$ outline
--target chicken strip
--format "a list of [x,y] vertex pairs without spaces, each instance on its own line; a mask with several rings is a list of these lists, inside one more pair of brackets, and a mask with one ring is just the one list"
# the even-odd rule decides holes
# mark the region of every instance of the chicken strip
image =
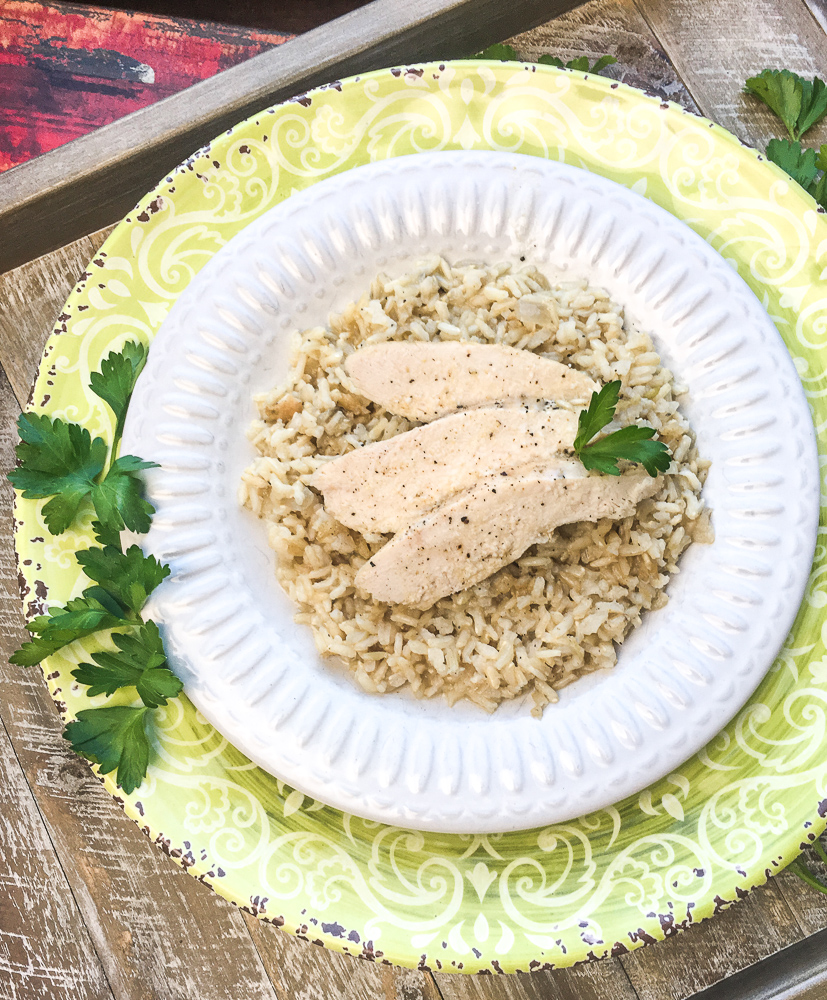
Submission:
[[510,408],[482,408],[452,414],[384,441],[369,444],[326,462],[310,479],[310,485],[323,493],[326,510],[341,523],[362,532],[398,532],[452,495],[471,487],[482,478],[519,468],[531,468],[547,462],[563,449],[571,448],[577,431],[577,414],[566,410],[539,410],[525,404]]
[[542,358],[529,351],[501,345],[488,345],[465,342],[435,342],[406,341],[382,343],[361,348],[346,358],[345,369],[359,393],[394,413],[416,420],[429,421],[454,411],[511,399],[538,399],[565,400],[585,405],[599,386],[585,374],[558,362]]
[[446,502],[398,534],[362,566],[355,577],[356,586],[383,602],[426,608],[444,596],[466,589],[520,557],[533,544],[547,540],[558,526],[579,521],[596,521],[602,518],[621,519],[634,513],[638,501],[656,494],[664,482],[640,471],[618,476],[587,476],[580,462],[561,459],[546,468],[524,474],[490,477]]

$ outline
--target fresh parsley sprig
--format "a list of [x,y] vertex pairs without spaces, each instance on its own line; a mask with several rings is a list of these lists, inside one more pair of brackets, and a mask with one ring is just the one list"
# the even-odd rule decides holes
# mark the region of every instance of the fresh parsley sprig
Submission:
[[561,69],[571,69],[592,74],[599,74],[604,68],[617,62],[616,57],[609,55],[603,55],[592,64],[590,65],[588,57],[582,56],[575,58],[564,63],[559,58],[546,54],[540,56],[537,60],[539,64],[551,65]]
[[116,771],[118,784],[128,794],[141,785],[148,769],[150,747],[146,727],[151,711],[148,707],[114,706],[83,710],[77,713],[77,719],[66,726],[64,736],[71,744],[76,753],[97,764],[102,774]]
[[113,436],[112,449],[113,454],[117,454],[122,436],[128,407],[137,379],[144,367],[148,356],[148,347],[139,341],[131,341],[126,343],[120,352],[112,352],[101,362],[100,371],[90,374],[90,387],[95,394],[109,405],[116,418],[116,428]]
[[9,480],[25,499],[49,499],[42,511],[48,530],[55,535],[63,534],[75,519],[85,501],[90,500],[103,530],[118,532],[126,528],[139,533],[148,532],[154,507],[146,500],[140,472],[155,465],[133,456],[117,456],[129,400],[147,355],[147,349],[137,342],[129,342],[121,353],[112,353],[101,363],[101,370],[90,377],[90,388],[110,406],[117,420],[111,449],[101,437],[92,438],[87,429],[44,414],[22,413],[17,422],[21,440],[16,449],[19,467],[9,473]]
[[78,682],[88,686],[90,698],[103,693],[111,695],[120,688],[134,686],[145,706],[155,708],[167,704],[168,699],[176,697],[182,689],[182,683],[168,667],[160,632],[156,623],[151,621],[139,626],[136,632],[124,634],[113,633],[112,638],[118,651],[104,651],[92,654],[93,663],[83,662],[72,673]]
[[765,69],[759,74],[746,80],[745,90],[761,99],[783,122],[790,138],[774,138],[767,144],[766,153],[768,159],[780,167],[813,197],[819,205],[827,209],[827,144],[821,146],[819,150],[803,148],[800,141],[803,135],[827,115],[827,84],[818,77],[807,80],[788,70]]
[[760,98],[783,122],[791,140],[797,140],[827,114],[827,84],[817,77],[810,81],[788,70],[765,69],[759,74],[745,80],[745,90]]
[[[558,58],[544,53],[537,60],[538,64],[551,65],[561,69],[565,68],[593,74],[598,74],[606,67],[617,62],[616,57],[609,55],[603,55],[591,65],[587,56],[581,56],[564,63]],[[506,43],[494,43],[473,57],[477,59],[482,59],[506,61],[522,61],[513,47]]]
[[614,381],[607,384],[598,392],[593,392],[588,408],[579,413],[578,432],[574,442],[574,451],[587,470],[594,469],[606,474],[617,476],[621,474],[618,464],[619,459],[642,465],[653,479],[660,472],[666,472],[671,464],[671,456],[666,446],[662,442],[650,440],[655,434],[654,427],[631,425],[592,441],[598,432],[613,420],[619,397],[621,381]]
[[129,400],[148,354],[145,345],[129,341],[120,352],[110,353],[90,379],[90,388],[111,408],[116,420],[111,447],[79,425],[41,414],[23,413],[18,423],[22,442],[17,447],[18,466],[8,477],[27,500],[49,498],[42,511],[51,534],[60,534],[74,522],[86,502],[90,502],[98,518],[91,525],[99,545],[76,553],[76,558],[92,584],[62,608],[55,607],[26,625],[33,637],[10,657],[13,664],[31,667],[76,640],[108,632],[115,647],[90,654],[92,662],[81,662],[72,674],[79,683],[89,686],[89,697],[134,688],[141,706],[104,706],[80,711],[63,733],[77,753],[96,763],[103,774],[116,770],[119,786],[129,794],[142,783],[148,766],[150,746],[147,730],[153,711],[181,693],[182,684],[169,667],[157,623],[141,618],[148,597],[169,574],[170,569],[135,545],[123,550],[120,534],[124,527],[143,533],[149,529],[154,508],[145,500],[141,471],[154,465],[135,456],[118,456]]

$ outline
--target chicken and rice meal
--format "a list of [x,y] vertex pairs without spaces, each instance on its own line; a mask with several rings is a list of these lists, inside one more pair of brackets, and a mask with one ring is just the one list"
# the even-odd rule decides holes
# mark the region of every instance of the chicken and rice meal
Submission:
[[[266,523],[279,581],[299,608],[295,621],[311,626],[320,653],[341,658],[365,690],[384,694],[407,686],[419,697],[443,696],[452,704],[463,697],[492,712],[500,702],[529,694],[537,716],[561,688],[585,674],[615,665],[618,646],[646,612],[667,604],[666,586],[690,541],[712,541],[710,521],[701,494],[709,463],[699,457],[692,431],[678,404],[682,388],[657,355],[650,336],[629,326],[618,303],[584,281],[551,282],[534,267],[451,265],[437,256],[397,279],[380,274],[365,295],[328,323],[294,335],[287,381],[255,399],[259,414],[248,434],[259,455],[243,473],[239,500]],[[646,424],[668,450],[661,476],[621,460],[618,474],[603,474],[581,458],[577,421],[602,388],[619,382],[619,397],[605,432]]]

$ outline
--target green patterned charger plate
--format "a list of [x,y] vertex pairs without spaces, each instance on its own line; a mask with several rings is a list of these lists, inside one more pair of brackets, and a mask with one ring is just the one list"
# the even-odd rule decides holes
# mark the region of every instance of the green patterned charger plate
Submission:
[[[131,818],[184,868],[241,907],[330,948],[400,965],[448,971],[520,971],[561,966],[637,948],[715,913],[792,860],[824,827],[827,808],[827,635],[821,632],[827,598],[827,552],[822,505],[818,544],[806,597],[783,649],[749,703],[713,742],[669,776],[621,803],[570,822],[523,832],[483,836],[426,834],[369,822],[326,807],[263,772],[230,745],[184,698],[157,711],[158,733],[146,782],[125,797],[109,775],[103,781]],[[827,378],[821,347],[827,339],[827,222],[810,197],[758,154],[709,121],[606,79],[541,66],[468,61],[375,72],[312,92],[244,121],[190,158],[153,190],[112,234],[73,291],[47,346],[34,389],[32,408],[82,423],[94,434],[112,435],[110,413],[88,388],[89,376],[108,352],[135,336],[151,341],[176,299],[203,265],[247,224],[291,194],[334,174],[382,158],[448,149],[490,149],[547,157],[601,174],[650,198],[692,227],[735,267],[771,314],[795,361],[814,414],[820,454],[827,452]],[[93,541],[88,523],[53,539],[40,516],[41,502],[18,500],[16,530],[23,598],[30,617],[79,593],[86,584],[72,553]],[[78,643],[42,664],[51,694],[69,717],[106,698],[89,699],[69,672],[86,654]]]

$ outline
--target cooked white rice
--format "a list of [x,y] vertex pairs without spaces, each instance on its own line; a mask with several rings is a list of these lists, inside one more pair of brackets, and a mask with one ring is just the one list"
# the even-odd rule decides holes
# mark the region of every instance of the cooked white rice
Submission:
[[[492,712],[500,702],[530,692],[535,716],[557,698],[556,691],[589,672],[616,664],[617,646],[640,621],[642,612],[667,604],[666,584],[691,540],[712,541],[711,527],[700,493],[709,463],[698,457],[693,433],[676,400],[682,388],[662,364],[648,334],[625,327],[622,309],[605,292],[578,281],[552,284],[533,267],[467,265],[453,267],[436,256],[400,279],[377,276],[367,295],[330,320],[330,329],[318,327],[294,335],[287,383],[255,399],[260,415],[248,433],[260,455],[243,473],[239,500],[266,522],[281,584],[300,609],[294,620],[311,627],[320,653],[341,657],[365,691],[386,693],[408,685],[418,697],[442,695],[452,704],[464,697]],[[548,543],[533,546],[520,559],[468,590],[442,599],[426,611],[379,603],[353,586],[357,570],[391,536],[358,534],[327,515],[321,497],[306,484],[326,456],[336,456],[374,441],[385,440],[417,425],[359,396],[343,370],[344,358],[362,344],[408,339],[463,340],[512,345],[573,365],[602,383],[620,378],[622,386],[616,419],[622,426],[639,420],[653,426],[672,452],[673,464],[656,496],[639,504],[636,514],[621,521],[582,522],[559,528]]]

